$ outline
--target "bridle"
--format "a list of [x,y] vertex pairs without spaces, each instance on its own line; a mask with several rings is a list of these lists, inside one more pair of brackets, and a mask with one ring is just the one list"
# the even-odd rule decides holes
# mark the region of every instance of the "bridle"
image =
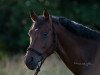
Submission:
[[50,54],[54,53],[54,49],[56,49],[56,36],[55,29],[52,23],[52,43],[50,47],[50,48],[47,49],[52,49],[52,51],[50,50],[48,50],[52,52],[49,53],[48,51],[49,55],[45,57],[43,57],[43,54],[45,53],[41,53],[34,49],[30,48],[27,49],[27,51],[31,51],[35,53],[39,56],[42,57],[42,61],[41,59],[40,64],[39,63],[36,69],[36,72],[33,74],[36,75],[39,73],[41,67],[45,60]]

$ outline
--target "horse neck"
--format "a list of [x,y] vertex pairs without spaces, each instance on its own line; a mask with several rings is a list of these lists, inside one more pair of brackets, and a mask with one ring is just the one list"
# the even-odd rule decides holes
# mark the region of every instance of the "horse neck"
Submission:
[[[79,64],[83,63],[87,63],[88,61],[88,59],[86,55],[85,54],[86,49],[85,51],[84,45],[82,48],[82,45],[79,44],[81,44],[80,41],[83,41],[86,42],[88,40],[82,40],[84,39],[80,40],[82,39],[80,38],[79,37],[74,35],[74,34],[67,30],[63,27],[60,25],[55,25],[55,27],[54,25],[57,36],[57,48],[56,52],[58,53],[60,57],[68,68],[73,72],[78,75],[78,74],[82,72],[83,66],[84,65],[77,65],[79,62]],[[82,49],[83,48],[84,48],[84,50]]]
[[[73,58],[74,57],[76,56],[75,60],[76,58],[77,60],[78,55],[73,53],[75,53],[74,49],[72,52],[72,48],[74,48],[76,44],[72,42],[74,42],[74,41],[71,36],[72,35],[68,33],[70,32],[66,32],[66,30],[61,26],[56,26],[55,24],[55,31],[57,35],[57,50],[56,51],[62,60],[65,64],[73,73],[79,75],[77,74],[81,72],[81,68],[80,70],[81,66],[80,67],[80,68],[76,66],[75,66]],[[67,34],[67,35],[66,36],[66,34]],[[82,61],[83,61],[83,60],[82,59]],[[76,67],[76,68],[75,69],[75,67]],[[76,70],[77,70],[77,71],[76,72]]]
[[[70,32],[63,27],[59,25],[59,26],[56,27],[57,39],[58,39],[57,43],[58,41],[58,47],[60,51],[62,51],[63,54],[68,55],[69,58],[77,56],[76,57],[77,60],[77,57],[81,57],[82,60],[84,60],[83,57],[84,59],[84,54],[82,57],[82,54],[80,55],[81,52],[79,48],[78,49],[78,45],[77,42],[79,41],[75,41],[79,39],[78,38]],[[82,53],[84,53],[83,51]],[[69,53],[71,54],[68,54]],[[70,58],[70,60],[71,60],[71,59]]]
[[[57,38],[59,42],[59,43],[65,51],[67,53],[68,52],[73,54],[71,55],[77,56],[83,58],[83,60],[88,60],[89,57],[86,55],[90,54],[91,58],[90,58],[91,60],[92,56],[94,57],[97,52],[99,48],[98,48],[100,44],[100,42],[99,41],[86,38],[81,37],[77,35],[76,35],[63,27],[62,25],[55,25],[56,35],[57,33]],[[81,53],[83,54],[80,54]]]

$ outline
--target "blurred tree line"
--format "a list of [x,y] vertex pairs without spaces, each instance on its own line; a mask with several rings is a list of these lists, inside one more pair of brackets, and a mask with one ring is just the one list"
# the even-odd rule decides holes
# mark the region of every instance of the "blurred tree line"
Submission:
[[100,31],[100,0],[0,0],[0,55],[2,55],[2,53],[6,53],[11,55],[16,54],[20,52],[26,52],[26,50],[29,44],[29,39],[27,34],[30,27],[32,23],[30,19],[29,14],[30,9],[34,9],[35,11],[38,15],[42,13],[42,12],[45,7],[49,12],[50,14],[58,16],[62,16],[66,17],[75,21],[83,24],[89,26],[89,27],[97,30]]

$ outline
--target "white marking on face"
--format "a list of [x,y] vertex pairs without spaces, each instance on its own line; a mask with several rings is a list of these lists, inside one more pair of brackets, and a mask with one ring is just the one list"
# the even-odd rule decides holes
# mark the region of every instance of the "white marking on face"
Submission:
[[36,32],[38,29],[35,29]]
[[31,36],[30,39],[30,45],[32,41],[32,40]]

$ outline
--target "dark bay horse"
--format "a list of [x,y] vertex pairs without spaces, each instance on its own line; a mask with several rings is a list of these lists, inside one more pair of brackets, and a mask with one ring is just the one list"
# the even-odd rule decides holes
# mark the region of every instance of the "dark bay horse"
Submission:
[[[41,62],[43,63],[44,61],[47,57],[55,52],[58,53],[58,54],[65,64],[74,74],[75,75],[99,75],[100,73],[100,63],[99,65],[100,59],[100,33],[97,31],[91,29],[80,24],[63,17],[50,16],[48,12],[45,10],[43,13],[43,15],[38,16],[33,12],[31,10],[30,16],[31,18],[33,23],[30,29],[28,35],[29,33],[30,39],[30,44],[27,50],[25,62],[26,66],[31,70],[32,70],[36,69],[42,65]],[[94,71],[94,72],[92,71],[93,69]],[[98,74],[95,73],[99,72],[98,73]],[[96,68],[96,72],[95,70]]]

